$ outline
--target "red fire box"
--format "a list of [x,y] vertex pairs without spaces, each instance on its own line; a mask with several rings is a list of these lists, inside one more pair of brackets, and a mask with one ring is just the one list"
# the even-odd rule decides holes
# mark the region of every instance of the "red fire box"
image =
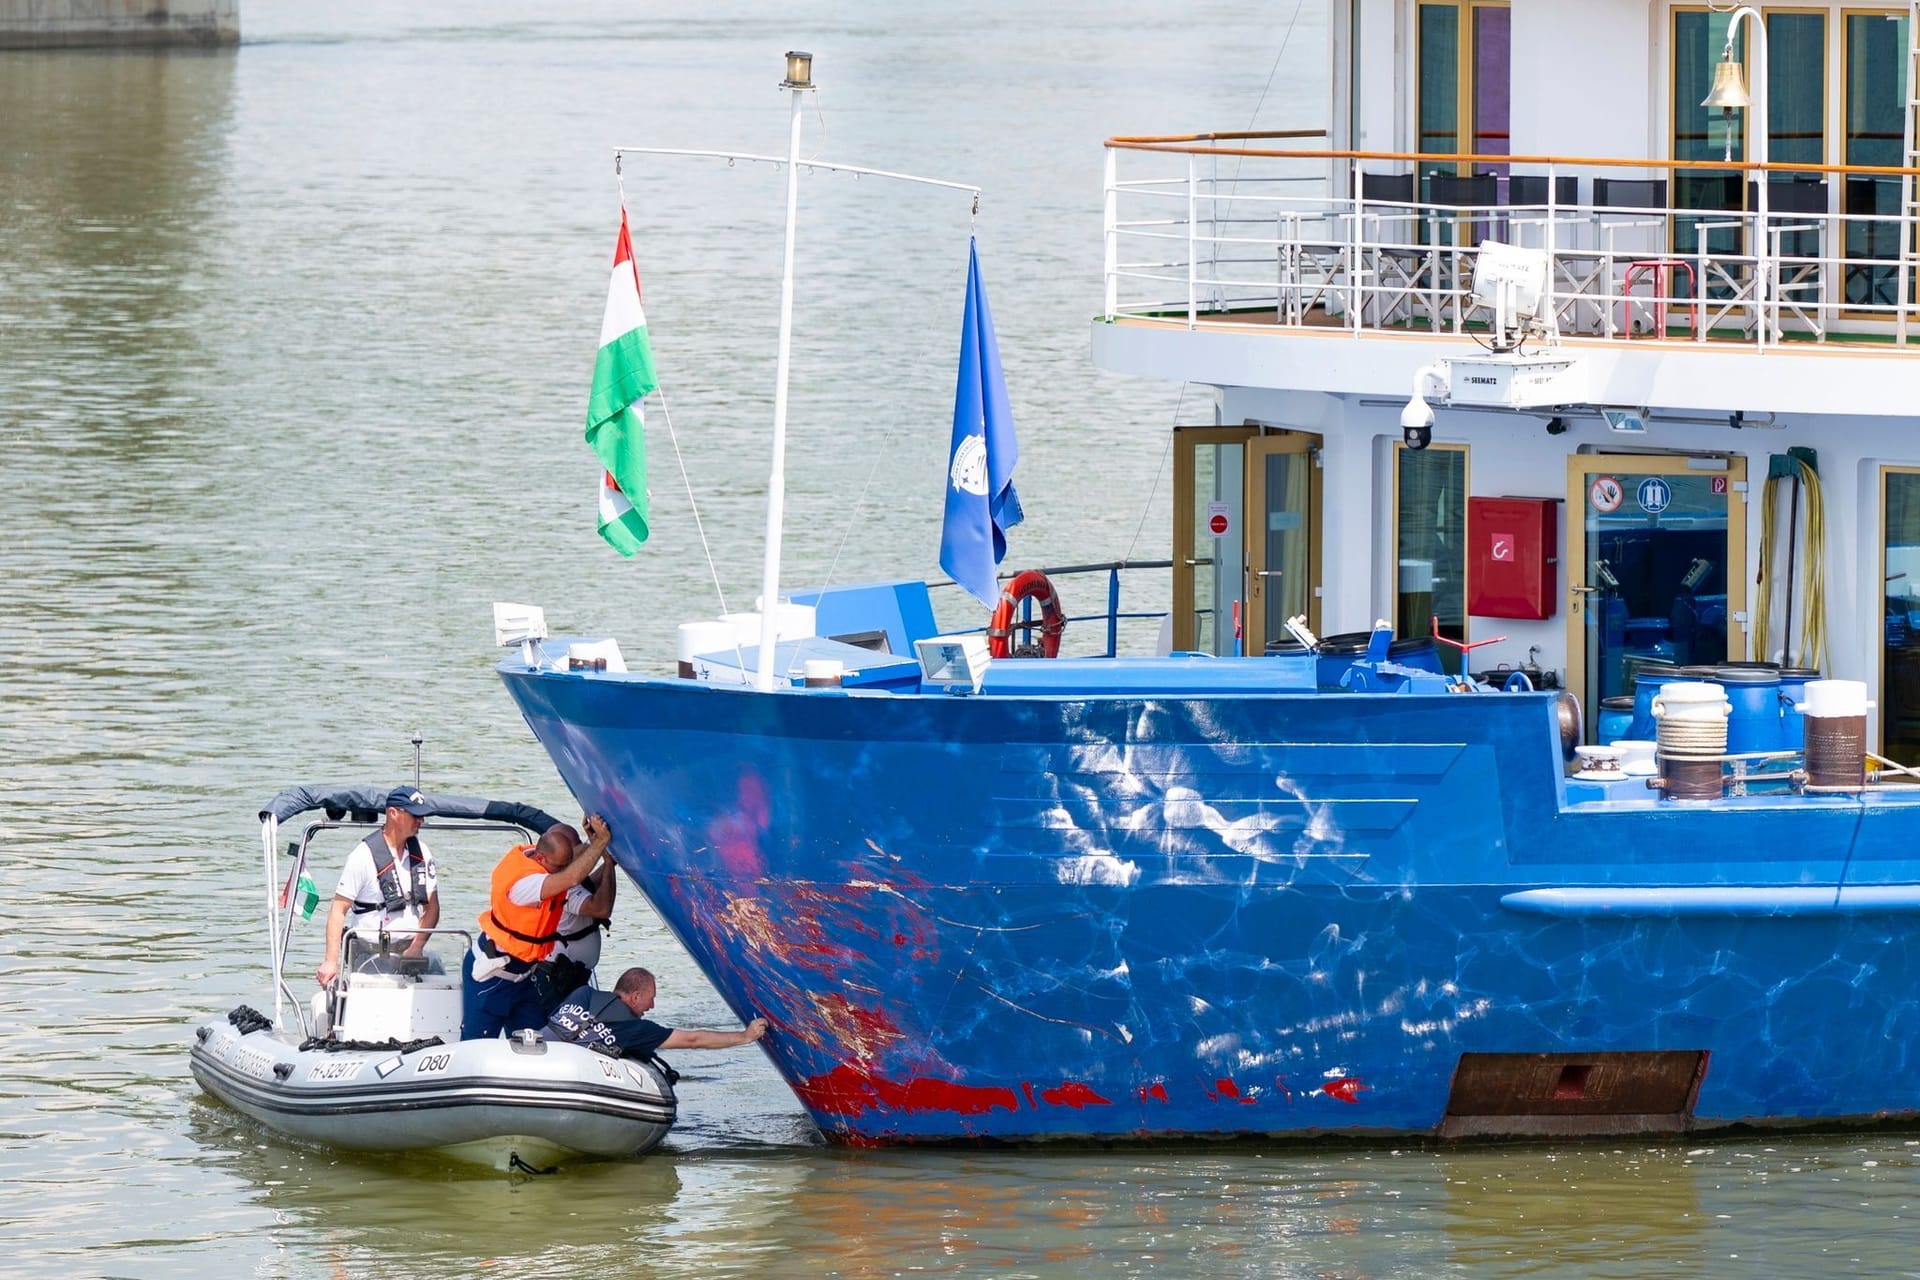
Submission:
[[1558,498],[1473,497],[1469,499],[1467,525],[1468,613],[1473,616],[1541,620],[1556,614]]

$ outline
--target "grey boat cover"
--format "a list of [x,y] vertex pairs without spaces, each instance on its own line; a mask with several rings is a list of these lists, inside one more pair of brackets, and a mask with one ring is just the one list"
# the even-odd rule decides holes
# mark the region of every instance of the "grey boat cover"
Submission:
[[[258,814],[262,823],[271,817],[282,824],[294,816],[311,810],[324,810],[328,819],[335,821],[378,822],[385,812],[386,799],[393,789],[390,785],[326,786],[292,786],[281,791]],[[516,802],[422,792],[435,817],[513,823],[540,835],[560,821],[540,809]]]

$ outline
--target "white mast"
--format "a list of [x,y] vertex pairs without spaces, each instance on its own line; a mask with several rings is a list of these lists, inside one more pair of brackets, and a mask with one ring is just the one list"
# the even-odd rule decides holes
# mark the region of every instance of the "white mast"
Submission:
[[[787,78],[780,87],[791,91],[790,138],[786,158],[754,154],[660,147],[616,147],[615,153],[707,157],[787,165],[787,199],[772,451],[763,573],[761,633],[754,686],[763,692],[774,688],[775,641],[778,630],[779,575],[784,504],[784,468],[792,323],[801,121],[801,94],[814,91],[810,52],[786,53]],[[805,162],[808,169],[877,177],[972,193],[974,212],[978,212],[980,187],[853,165],[811,159]]]
[[810,74],[812,55],[804,52],[788,52],[787,77],[782,86],[790,91],[791,103],[785,233],[771,468],[769,484],[761,608],[761,632],[755,688],[769,692],[772,688],[778,620],[779,578],[784,501],[784,464],[792,324],[799,154],[802,119],[802,94],[814,90]]

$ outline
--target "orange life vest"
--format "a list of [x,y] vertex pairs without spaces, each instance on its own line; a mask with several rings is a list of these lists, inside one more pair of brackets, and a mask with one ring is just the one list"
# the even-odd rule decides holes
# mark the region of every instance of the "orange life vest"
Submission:
[[565,894],[556,894],[532,906],[523,906],[512,901],[510,895],[513,886],[527,875],[548,875],[547,869],[531,857],[533,845],[518,845],[508,851],[496,866],[492,874],[489,909],[478,917],[479,927],[501,953],[529,963],[541,960],[550,953],[558,936],[556,929],[565,904]]

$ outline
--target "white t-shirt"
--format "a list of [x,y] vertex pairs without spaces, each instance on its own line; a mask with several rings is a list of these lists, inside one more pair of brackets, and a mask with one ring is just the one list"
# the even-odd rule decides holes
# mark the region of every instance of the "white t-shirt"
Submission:
[[[380,888],[375,857],[375,844],[379,846],[381,864],[391,855],[382,832],[375,832],[355,846],[347,858],[334,894],[351,902],[383,904],[363,913],[350,907],[347,916],[347,928],[372,937],[384,927],[392,934],[410,930],[421,925],[420,912],[411,903],[415,866],[411,859],[403,856],[394,859],[394,871],[401,895],[409,900],[406,909],[389,913],[384,907],[384,894]],[[428,896],[437,892],[437,877],[431,852],[421,843],[422,862],[418,868]]]
[[[602,948],[602,930],[593,926],[585,935],[571,941],[564,938],[555,944],[553,958],[567,957],[591,970],[596,967]],[[564,909],[555,931],[564,935],[595,924],[597,918],[582,914],[593,893],[583,884],[570,889],[566,896]],[[600,874],[611,874],[610,869],[603,869]]]
[[[525,977],[528,970],[512,973],[500,973],[507,968],[508,961],[505,956],[495,957],[489,955],[481,948],[480,935],[476,933],[472,949],[472,972],[476,981],[485,981],[497,975],[516,982]],[[510,887],[509,898],[516,905],[533,906],[542,901],[539,889],[549,873],[542,871],[523,876]]]

